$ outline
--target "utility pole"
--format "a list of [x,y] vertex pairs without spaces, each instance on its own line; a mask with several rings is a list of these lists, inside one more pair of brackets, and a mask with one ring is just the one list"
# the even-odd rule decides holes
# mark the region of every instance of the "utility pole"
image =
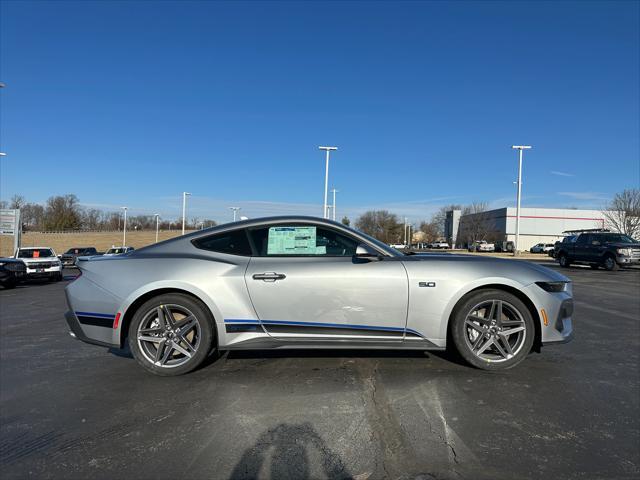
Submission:
[[233,222],[236,222],[237,214],[237,212],[241,210],[241,207],[229,207],[229,209],[233,211]]
[[533,147],[526,145],[521,145],[517,146],[515,145],[511,148],[519,150],[519,164],[518,169],[517,192],[516,225],[516,229],[514,249],[514,256],[518,255],[520,224],[521,193],[522,185],[522,172],[523,150],[527,150]]
[[159,223],[159,216],[161,216],[157,213],[155,214],[154,214],[156,221],[156,228],[155,243],[159,242],[158,241]]
[[123,247],[126,246],[126,238],[127,218],[127,213],[128,207],[124,206],[120,208],[124,210],[123,230]]
[[186,234],[185,233],[186,213],[186,197],[191,195],[191,193],[185,192],[183,192],[182,216],[182,235]]
[[328,185],[329,169],[330,151],[339,149],[337,147],[327,146],[319,146],[318,148],[321,150],[325,150],[326,154],[325,182],[324,194],[323,213],[323,218],[328,219]]
[[336,193],[339,192],[339,191],[334,188],[330,191],[333,193],[333,197],[332,216],[332,220],[335,221],[336,221]]

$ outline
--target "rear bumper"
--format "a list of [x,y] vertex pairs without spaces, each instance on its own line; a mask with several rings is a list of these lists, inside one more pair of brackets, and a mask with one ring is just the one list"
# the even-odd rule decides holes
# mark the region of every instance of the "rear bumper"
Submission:
[[69,332],[71,336],[77,339],[87,343],[106,347],[111,348],[120,348],[120,346],[115,344],[110,343],[98,340],[92,339],[86,336],[77,317],[73,311],[70,310],[65,313],[65,319],[69,327]]

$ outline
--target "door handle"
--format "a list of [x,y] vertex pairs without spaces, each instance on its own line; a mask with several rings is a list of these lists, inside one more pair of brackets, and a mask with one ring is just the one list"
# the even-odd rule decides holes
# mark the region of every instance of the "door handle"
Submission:
[[266,272],[264,273],[255,274],[251,277],[255,280],[262,280],[266,282],[274,282],[277,280],[282,280],[286,278],[286,275],[277,273],[275,272]]

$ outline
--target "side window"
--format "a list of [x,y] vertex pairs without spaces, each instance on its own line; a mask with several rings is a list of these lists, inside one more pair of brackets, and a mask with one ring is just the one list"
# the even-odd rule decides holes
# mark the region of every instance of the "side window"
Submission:
[[354,256],[358,244],[356,240],[330,229],[309,225],[279,225],[275,226],[258,228],[250,231],[250,235],[259,256]]
[[252,252],[244,229],[241,229],[212,235],[194,240],[193,244],[198,248],[211,251],[229,254],[247,256],[251,256]]
[[582,235],[579,235],[575,243],[577,244],[575,245],[585,245],[588,243],[589,235],[585,234],[580,234]]

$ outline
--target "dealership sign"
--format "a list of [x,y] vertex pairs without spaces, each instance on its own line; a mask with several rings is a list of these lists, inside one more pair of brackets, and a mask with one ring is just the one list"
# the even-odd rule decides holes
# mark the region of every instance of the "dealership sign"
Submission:
[[19,223],[20,211],[12,209],[0,209],[0,235],[14,236],[19,230]]

